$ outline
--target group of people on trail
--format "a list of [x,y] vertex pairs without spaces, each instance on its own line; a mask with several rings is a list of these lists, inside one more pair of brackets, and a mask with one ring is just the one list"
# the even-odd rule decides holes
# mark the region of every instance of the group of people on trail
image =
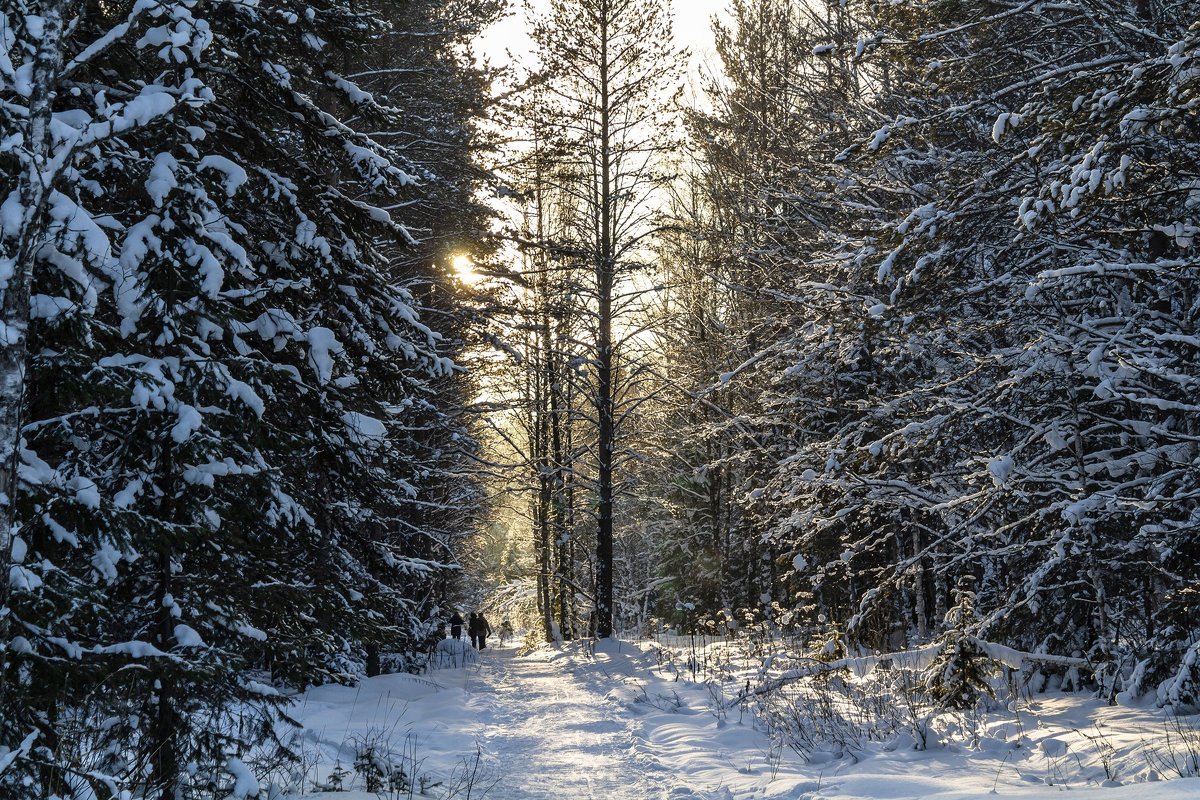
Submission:
[[[473,647],[479,650],[486,649],[486,638],[492,634],[492,628],[482,613],[470,612],[467,624],[467,631]],[[451,637],[455,639],[461,639],[464,620],[458,612],[454,611],[449,620]]]

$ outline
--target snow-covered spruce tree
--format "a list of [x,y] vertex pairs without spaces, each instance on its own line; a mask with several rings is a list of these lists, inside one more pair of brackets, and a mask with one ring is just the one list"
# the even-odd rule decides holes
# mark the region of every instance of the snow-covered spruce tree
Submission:
[[1200,590],[1187,585],[1174,587],[1165,594],[1154,615],[1155,629],[1147,644],[1144,658],[1127,687],[1136,692],[1144,688],[1143,680],[1148,672],[1151,679],[1157,678],[1156,699],[1160,705],[1180,709],[1192,709],[1200,706],[1200,632],[1196,617],[1196,610],[1200,601]]
[[[98,206],[128,202],[125,164],[140,157],[130,144],[133,137],[155,137],[170,129],[187,141],[175,113],[212,99],[202,82],[169,70],[160,79],[113,86],[111,80],[92,83],[102,60],[117,61],[104,78],[126,71],[128,54],[114,55],[135,26],[145,34],[145,48],[170,42],[155,60],[195,58],[211,40],[207,26],[192,19],[186,7],[158,8],[153,20],[148,3],[112,10],[112,19],[101,10],[63,1],[8,6],[0,20],[3,54],[0,71],[5,137],[0,145],[6,182],[2,203],[6,380],[3,393],[5,510],[3,556],[6,564],[0,649],[0,747],[22,746],[5,754],[5,789],[42,797],[89,778],[56,768],[70,762],[77,742],[62,742],[61,731],[81,718],[80,706],[98,687],[100,676],[116,671],[129,656],[148,655],[183,661],[145,643],[104,646],[120,605],[109,595],[119,562],[130,557],[137,524],[124,513],[138,485],[111,459],[129,432],[120,419],[132,404],[161,388],[162,365],[152,365],[138,385],[139,370],[101,342],[132,334],[142,310],[136,267],[148,240],[135,228],[124,248],[112,244],[109,231],[125,232],[137,219],[118,220],[105,209],[84,210],[99,196]],[[194,645],[193,631],[179,627],[181,638]],[[179,25],[175,39],[167,35],[170,25]],[[96,764],[80,764],[73,769],[90,771]],[[101,488],[109,490],[105,508]]]
[[728,250],[726,283],[743,297],[729,330],[740,354],[728,364],[729,396],[741,395],[740,409],[717,429],[733,435],[731,464],[738,464],[744,475],[737,492],[743,521],[738,532],[749,558],[743,577],[747,599],[761,603],[760,596],[800,596],[816,587],[816,610],[830,620],[846,620],[851,597],[867,589],[849,562],[854,525],[869,529],[873,522],[852,516],[835,501],[838,494],[857,490],[839,476],[848,432],[861,418],[866,396],[886,392],[877,351],[878,324],[863,312],[877,303],[855,263],[835,253],[855,232],[839,196],[854,186],[853,176],[834,160],[854,139],[855,126],[862,127],[867,76],[859,68],[853,16],[844,7],[807,7],[764,1],[736,4],[731,30],[717,38],[731,80],[716,87],[718,115],[697,125]]
[[[944,437],[934,405],[946,394],[979,381],[976,361],[962,354],[989,349],[996,338],[987,317],[963,308],[958,291],[975,283],[976,260],[949,247],[923,246],[953,220],[937,203],[941,194],[972,186],[980,168],[980,131],[939,125],[941,111],[998,80],[989,70],[964,71],[951,61],[957,83],[938,72],[933,55],[988,42],[992,31],[952,31],[957,20],[978,14],[974,7],[935,3],[863,8],[853,21],[861,33],[833,38],[814,49],[827,58],[850,58],[861,81],[871,86],[859,105],[843,115],[845,148],[833,157],[838,183],[825,198],[834,207],[832,233],[809,258],[820,278],[803,293],[809,299],[808,320],[799,325],[786,350],[795,361],[792,376],[825,376],[831,391],[815,381],[808,384],[827,400],[825,413],[807,415],[808,429],[795,456],[780,463],[769,492],[793,513],[782,521],[782,533],[795,541],[811,575],[828,590],[833,616],[844,620],[850,640],[890,649],[928,637],[948,607],[948,572],[957,559],[978,563],[971,536],[946,536],[941,526],[958,518],[959,507],[947,507],[944,520],[925,509],[958,498],[964,491],[956,481],[960,461],[974,458],[973,441]],[[920,47],[914,30],[940,30],[942,23],[952,32],[943,40]],[[981,217],[968,235],[1007,226],[1007,222]],[[878,47],[884,41],[915,43],[883,54]],[[911,441],[929,444],[929,450],[909,446]],[[974,252],[968,240],[961,251]]]
[[984,696],[995,697],[990,681],[994,670],[993,662],[979,648],[973,635],[978,622],[975,612],[974,576],[962,576],[955,590],[954,604],[947,614],[943,633],[938,639],[942,649],[925,670],[925,687],[933,700],[946,707],[961,710],[975,709]]
[[[731,3],[729,24],[713,22],[723,77],[710,79],[704,89],[714,108],[709,112],[692,111],[688,121],[694,148],[672,214],[676,228],[662,256],[661,278],[667,287],[663,342],[670,350],[663,371],[679,434],[663,446],[673,460],[667,466],[672,488],[665,500],[676,509],[677,528],[664,543],[664,577],[679,581],[681,588],[693,583],[687,555],[692,552],[714,566],[715,602],[705,608],[759,607],[772,591],[773,562],[762,546],[762,527],[745,512],[744,494],[769,455],[752,423],[757,408],[753,393],[729,378],[754,359],[754,349],[773,304],[767,294],[781,276],[763,250],[767,232],[761,224],[765,198],[762,188],[791,166],[795,99],[792,82],[805,48],[796,10],[784,1]],[[682,404],[672,395],[683,392]]]
[[669,619],[678,603],[689,602],[706,613],[735,605],[725,600],[726,574],[735,504],[729,499],[729,471],[714,464],[720,460],[716,444],[705,436],[708,426],[727,417],[719,396],[709,389],[716,366],[723,364],[725,347],[717,314],[725,291],[711,277],[714,249],[709,238],[698,233],[711,220],[706,190],[692,174],[678,179],[669,213],[676,228],[659,236],[656,254],[657,277],[662,286],[655,332],[661,356],[655,369],[662,386],[654,402],[643,407],[640,440],[647,457],[640,483],[643,492],[654,497],[658,506],[653,515],[658,532],[655,560],[659,585],[655,593],[659,614]]
[[[385,147],[328,113],[338,92],[374,123],[399,117],[324,68],[335,55],[359,53],[384,26],[346,4],[48,3],[29,3],[0,20],[0,91],[8,136],[0,141],[0,163],[13,178],[2,205],[8,351],[13,425],[24,426],[20,487],[8,483],[17,534],[5,554],[16,563],[5,608],[0,733],[6,748],[4,790],[39,798],[85,784],[103,795],[122,788],[171,797],[182,784],[219,784],[227,758],[269,738],[278,697],[253,670],[267,666],[296,682],[324,679],[367,638],[401,646],[412,629],[414,605],[446,560],[445,541],[431,541],[420,515],[422,483],[445,463],[436,438],[418,436],[446,422],[435,398],[451,375],[434,333],[417,320],[418,303],[389,256],[408,236],[375,200],[414,189]],[[19,385],[25,342],[19,335],[29,317],[27,379]]]
[[[478,148],[483,145],[477,121],[487,100],[489,72],[476,63],[470,43],[506,6],[498,0],[463,0],[449,3],[415,0],[368,4],[383,23],[378,36],[365,52],[344,54],[324,74],[334,84],[337,107],[348,124],[401,155],[407,168],[420,177],[419,183],[390,188],[385,197],[369,182],[358,181],[359,191],[400,216],[417,242],[403,242],[386,232],[373,243],[386,259],[388,279],[402,281],[404,301],[417,306],[438,331],[429,339],[443,359],[458,356],[475,327],[448,270],[455,255],[486,256],[489,212],[479,200]],[[473,528],[483,505],[466,463],[473,443],[465,427],[471,385],[449,359],[430,375],[396,364],[406,377],[404,385],[376,385],[369,395],[383,399],[390,418],[387,453],[375,451],[375,463],[355,478],[340,470],[333,473],[356,497],[355,503],[335,512],[356,563],[341,572],[361,576],[355,590],[372,604],[370,629],[358,637],[366,645],[368,674],[378,671],[381,650],[401,650],[431,629],[437,603],[448,594],[444,565]],[[423,356],[406,344],[394,354],[418,363]],[[380,482],[394,482],[394,491],[378,492]],[[340,184],[355,179],[343,170]]]
[[[1177,526],[1175,495],[1195,459],[1178,446],[1190,428],[1188,402],[1178,389],[1195,378],[1185,345],[1192,288],[1179,269],[1188,262],[1189,240],[1174,236],[1192,223],[1185,165],[1175,159],[1195,138],[1174,123],[1186,103],[1195,43],[1181,24],[1161,42],[1086,24],[1094,12],[1068,5],[1002,16],[956,33],[959,20],[926,14],[904,21],[910,58],[946,60],[930,77],[954,102],[933,108],[910,105],[904,125],[890,127],[885,158],[912,160],[928,140],[958,141],[950,172],[919,185],[939,187],[895,227],[887,247],[892,311],[916,330],[932,321],[938,333],[927,350],[941,370],[914,385],[927,410],[924,422],[886,440],[883,453],[941,466],[948,478],[930,498],[958,551],[932,555],[954,572],[969,563],[980,570],[981,631],[1026,649],[1087,655],[1109,672],[1143,647],[1139,633],[1153,626],[1141,595],[1160,592],[1153,533]],[[1132,27],[1138,22],[1132,9],[1113,12]],[[967,380],[953,381],[955,361]],[[989,442],[986,454],[969,444]],[[1012,44],[1036,40],[1037,49]],[[1177,309],[1166,297],[1183,298]]]
[[[1013,453],[1016,490],[1038,495],[1037,505],[1053,514],[1053,541],[1017,591],[1026,598],[1048,596],[1045,586],[1064,585],[1064,571],[1088,591],[1059,595],[1071,604],[1087,596],[1092,602],[1076,611],[1084,653],[1109,665],[1101,677],[1121,688],[1117,668],[1146,658],[1148,686],[1159,684],[1161,703],[1188,702],[1169,690],[1182,673],[1195,677],[1196,625],[1178,624],[1178,601],[1198,581],[1195,489],[1200,458],[1194,441],[1200,426],[1194,388],[1200,380],[1196,357],[1198,231],[1200,216],[1194,166],[1200,143],[1193,112],[1200,101],[1200,15],[1187,3],[1115,8],[1099,39],[1073,58],[1069,83],[1048,75],[1040,83],[1041,93],[1017,110],[1033,127],[1030,144],[1040,179],[1022,194],[1015,221],[1026,237],[1053,244],[1053,252],[1031,279],[1024,296],[1041,324],[1031,328],[1025,359],[1015,359],[1010,370],[1032,384],[1057,388],[1066,401],[1050,405],[1068,410],[1031,428],[1030,453]],[[1006,621],[1016,629],[1032,618],[1019,605]],[[1070,560],[1073,551],[1089,554],[1086,569]],[[1077,19],[1091,18],[1093,11],[1081,7]]]
[[1192,581],[1188,556],[1194,504],[1185,499],[1196,459],[1185,442],[1194,424],[1189,403],[1194,205],[1189,168],[1195,131],[1179,122],[1195,99],[1195,13],[1181,5],[1106,4],[1116,24],[1097,24],[1094,8],[1072,4],[999,11],[978,3],[856,5],[821,32],[812,53],[832,60],[808,85],[831,86],[838,76],[855,76],[869,87],[853,104],[824,103],[826,126],[803,126],[793,151],[817,161],[839,140],[842,156],[823,172],[796,158],[798,179],[766,186],[769,255],[793,277],[796,314],[762,333],[751,363],[733,378],[764,388],[754,420],[780,445],[771,480],[754,494],[782,545],[775,555],[795,564],[797,586],[816,581],[819,606],[848,623],[853,639],[877,646],[930,637],[950,605],[949,588],[959,572],[977,573],[981,631],[1022,648],[1088,655],[1108,670],[1148,656],[1158,678],[1182,687],[1194,663],[1195,630],[1179,623],[1179,603],[1154,604]]
[[[400,154],[421,171],[421,182],[404,212],[404,225],[419,238],[419,246],[405,248],[394,254],[416,275],[429,275],[431,268],[447,269],[454,255],[486,256],[490,238],[485,236],[490,213],[474,193],[482,180],[495,180],[481,169],[480,150],[496,147],[495,133],[488,134],[476,124],[488,103],[493,70],[480,65],[472,48],[474,38],[508,8],[507,0],[376,0],[368,5],[387,24],[376,44],[360,57],[347,57],[339,74],[383,104],[403,112],[390,118],[388,127],[371,131],[379,141]],[[356,118],[349,119],[356,128],[363,124]],[[351,103],[362,96],[345,96]],[[420,291],[431,289],[427,282]]]

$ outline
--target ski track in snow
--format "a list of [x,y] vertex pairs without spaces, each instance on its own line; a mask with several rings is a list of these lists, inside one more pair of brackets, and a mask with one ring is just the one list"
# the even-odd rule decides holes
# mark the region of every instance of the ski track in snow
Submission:
[[479,720],[478,742],[497,767],[499,782],[486,795],[494,800],[540,800],[544,798],[579,798],[583,800],[641,800],[666,796],[666,789],[655,774],[632,762],[632,736],[618,709],[599,691],[600,687],[586,677],[581,680],[560,665],[536,658],[515,658],[513,650],[486,650],[477,674],[469,678],[467,707]]

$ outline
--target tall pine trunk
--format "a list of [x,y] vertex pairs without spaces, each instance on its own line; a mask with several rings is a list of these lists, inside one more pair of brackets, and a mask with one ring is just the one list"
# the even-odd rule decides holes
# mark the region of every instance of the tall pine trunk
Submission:
[[600,20],[600,59],[599,70],[600,178],[599,196],[600,214],[600,237],[596,279],[599,306],[597,350],[598,474],[598,509],[596,587],[597,638],[609,638],[613,632],[613,456],[615,445],[612,326],[613,317],[612,300],[615,267],[612,216],[613,197],[611,179],[611,113],[609,89],[609,57],[608,14],[604,13]]

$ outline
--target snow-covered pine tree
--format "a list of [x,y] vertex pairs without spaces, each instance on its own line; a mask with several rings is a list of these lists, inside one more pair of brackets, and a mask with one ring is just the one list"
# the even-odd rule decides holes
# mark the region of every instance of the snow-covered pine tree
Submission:
[[640,268],[640,249],[652,225],[646,199],[667,179],[659,164],[672,142],[671,115],[664,112],[663,103],[677,92],[678,63],[672,54],[657,48],[671,41],[670,12],[660,0],[552,0],[546,15],[534,24],[533,35],[553,103],[543,110],[547,124],[564,145],[565,181],[557,188],[571,197],[579,224],[570,238],[580,244],[579,260],[589,273],[585,290],[595,319],[588,326],[590,380],[588,399],[595,408],[596,442],[594,457],[596,503],[595,610],[597,636],[605,639],[614,633],[613,570],[618,461],[624,457],[619,445],[623,411],[638,393],[630,379],[637,371],[621,330],[613,324],[638,303],[638,291],[626,291],[630,276]]
[[521,251],[506,286],[487,300],[496,307],[489,317],[499,328],[493,338],[512,360],[479,367],[490,371],[488,386],[514,413],[497,419],[495,435],[506,442],[512,466],[505,473],[520,477],[506,487],[524,496],[520,504],[531,530],[536,577],[536,603],[541,635],[550,641],[573,638],[587,625],[587,606],[591,597],[586,571],[587,552],[594,547],[594,526],[581,498],[588,489],[587,452],[596,427],[586,410],[590,390],[586,351],[591,310],[587,306],[587,217],[576,196],[581,166],[568,156],[561,128],[544,112],[553,102],[544,86],[535,84],[518,94],[508,111],[508,123],[525,145],[516,149],[502,169],[505,183],[501,193],[517,202],[522,222],[512,231]]

